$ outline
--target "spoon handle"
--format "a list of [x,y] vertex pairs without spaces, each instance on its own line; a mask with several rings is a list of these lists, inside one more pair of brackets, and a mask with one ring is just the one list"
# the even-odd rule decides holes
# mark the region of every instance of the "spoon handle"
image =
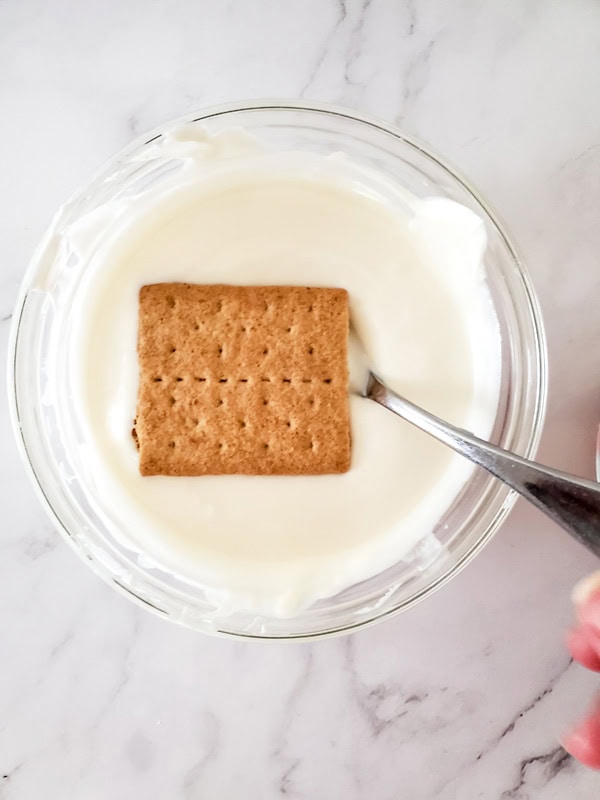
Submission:
[[366,391],[366,396],[447,445],[460,454],[482,467],[528,500],[561,526],[587,548],[600,557],[600,484],[532,462],[502,449],[444,421],[395,393],[371,374]]

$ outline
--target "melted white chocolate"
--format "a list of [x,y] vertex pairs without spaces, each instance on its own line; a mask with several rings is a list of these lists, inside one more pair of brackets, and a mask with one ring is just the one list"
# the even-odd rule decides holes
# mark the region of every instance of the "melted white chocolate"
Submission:
[[[348,474],[313,477],[140,477],[131,428],[135,412],[138,371],[136,348],[138,290],[144,284],[168,281],[245,284],[278,284],[343,287],[349,291],[352,325],[364,345],[372,367],[398,391],[440,416],[486,437],[496,414],[499,374],[499,339],[481,263],[486,240],[483,222],[469,210],[444,198],[418,199],[394,184],[367,180],[366,173],[339,156],[329,158],[303,153],[269,154],[239,132],[210,137],[176,132],[156,145],[156,158],[183,158],[183,166],[160,184],[106,205],[72,227],[68,243],[89,265],[74,302],[75,330],[69,353],[69,365],[84,442],[88,477],[113,529],[149,562],[203,583],[224,611],[239,608],[276,615],[292,613],[394,564],[430,533],[469,477],[470,467],[444,447],[367,399],[351,395],[352,467]],[[353,388],[361,384],[361,366],[351,363]]]

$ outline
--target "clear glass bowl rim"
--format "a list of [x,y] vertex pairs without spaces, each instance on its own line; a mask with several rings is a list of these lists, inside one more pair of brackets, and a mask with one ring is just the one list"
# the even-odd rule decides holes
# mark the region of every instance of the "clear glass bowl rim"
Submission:
[[[98,177],[104,173],[109,165],[156,138],[175,125],[199,122],[221,116],[243,112],[276,112],[280,110],[292,112],[309,112],[346,119],[353,123],[360,123],[398,139],[438,166],[463,188],[485,212],[499,234],[517,270],[524,293],[535,343],[534,370],[537,383],[530,433],[522,454],[526,458],[534,458],[541,437],[546,408],[547,392],[547,350],[545,333],[538,301],[525,265],[498,214],[467,179],[443,157],[411,135],[393,125],[354,110],[326,103],[306,103],[284,99],[266,99],[223,104],[194,111],[162,124],[135,139],[108,159],[94,174],[67,199],[65,206],[75,203]],[[176,619],[114,580],[112,574],[99,562],[95,562],[81,550],[47,497],[29,452],[25,434],[18,411],[17,387],[15,379],[17,350],[22,314],[36,265],[34,256],[25,273],[17,299],[11,327],[8,352],[8,379],[9,409],[13,431],[23,462],[45,510],[63,536],[93,571],[113,588],[138,604],[164,618],[193,629],[228,638],[285,641],[305,641],[345,634],[372,625],[409,608],[439,589],[460,572],[491,539],[502,525],[517,499],[516,493],[510,491],[492,522],[466,553],[450,569],[420,591],[393,607],[360,621],[310,633],[279,635],[247,633],[194,625],[182,619]]]

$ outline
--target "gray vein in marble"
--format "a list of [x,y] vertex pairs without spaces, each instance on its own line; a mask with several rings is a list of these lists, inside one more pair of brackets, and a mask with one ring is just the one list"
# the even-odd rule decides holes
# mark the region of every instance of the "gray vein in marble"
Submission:
[[561,667],[559,671],[553,676],[543,689],[524,707],[518,711],[508,725],[475,757],[474,762],[478,762],[494,749],[505,737],[513,732],[518,723],[542,701],[552,693],[560,679],[565,675],[573,663],[573,659],[569,658],[565,666]]
[[593,161],[598,154],[600,157],[600,143],[594,142],[587,147],[582,151],[561,163],[559,167],[559,172],[570,171],[571,168],[575,167],[576,171],[584,164],[585,164],[590,156],[592,161]]
[[412,36],[415,32],[417,21],[417,13],[416,0],[406,0],[406,8],[408,16],[408,36]]
[[372,3],[372,0],[364,0],[362,7],[355,25],[351,32],[349,45],[345,55],[343,75],[345,87],[363,87],[351,77],[351,69],[360,58],[363,50],[363,32],[366,19],[366,15]]
[[279,743],[272,752],[273,759],[283,763],[284,768],[277,782],[278,792],[283,795],[289,794],[292,787],[292,775],[302,761],[295,756],[286,754],[287,742],[286,733],[289,729],[294,710],[311,680],[313,661],[313,649],[308,646],[302,668],[298,677],[285,701],[281,723],[276,739]]
[[305,660],[301,672],[288,697],[285,704],[285,714],[290,715],[295,707],[302,694],[309,684],[311,676],[313,661],[313,650],[309,647]]
[[[102,722],[110,713],[116,700],[123,692],[131,679],[131,672],[129,664],[130,656],[138,638],[140,627],[139,617],[140,613],[138,609],[133,609],[133,624],[130,632],[127,637],[127,643],[121,659],[122,666],[120,678],[104,700],[100,709],[85,729],[87,736],[88,751],[87,758],[83,758],[79,766],[78,775],[72,779],[72,787],[74,792],[77,788],[78,784],[82,782],[92,767],[96,753],[96,743],[99,736]],[[67,634],[51,654],[51,658],[63,652],[65,647],[75,636],[76,625],[72,624]],[[43,748],[29,759],[36,758],[48,748]],[[36,685],[42,683],[42,679]]]
[[117,698],[123,693],[132,677],[130,662],[132,652],[137,643],[141,626],[139,609],[135,608],[133,612],[133,622],[131,630],[126,639],[126,644],[120,662],[122,666],[120,670],[120,675],[115,685],[106,698],[101,708],[87,727],[89,738],[89,755],[87,763],[83,763],[81,771],[82,778],[93,761],[96,740],[99,734],[99,729],[103,721],[110,712]]
[[396,117],[396,122],[399,124],[404,120],[412,109],[415,101],[419,98],[422,91],[428,83],[429,74],[431,65],[431,56],[437,40],[431,39],[427,44],[408,64],[404,79],[404,87],[402,95],[402,105],[400,113]]
[[56,533],[54,530],[44,538],[40,539],[33,538],[29,539],[24,542],[25,546],[23,552],[26,557],[32,561],[36,561],[46,554],[55,550],[58,543],[58,538]]
[[136,136],[140,133],[139,124],[139,116],[137,112],[133,112],[128,115],[126,122],[128,132],[134,136]]
[[518,722],[528,713],[532,710],[546,697],[552,693],[558,682],[562,678],[573,663],[573,659],[569,658],[567,664],[554,675],[544,689],[539,694],[535,696],[529,704],[517,713],[511,722],[502,732],[498,737],[496,741],[498,742],[513,731]]
[[75,633],[74,628],[70,628],[67,632],[52,648],[49,653],[49,659],[52,660],[57,656],[63,652],[67,647],[75,638]]
[[354,663],[353,638],[348,638],[344,644],[346,668],[350,676],[353,693],[360,710],[367,722],[375,738],[379,737],[384,731],[408,714],[412,706],[418,705],[425,701],[429,696],[428,692],[411,692],[405,697],[402,687],[395,683],[383,684],[378,684],[371,688],[365,682],[360,679]]
[[551,782],[559,773],[571,767],[573,759],[560,745],[547,752],[522,760],[519,766],[518,778],[513,787],[504,791],[499,800],[527,800],[530,796],[527,785],[532,766],[542,765],[542,782],[544,786]]
[[0,778],[0,798],[5,797],[5,788],[7,788],[10,782],[20,769],[24,766],[25,762],[21,762],[16,765],[7,772],[2,774]]
[[[487,756],[509,735],[513,732],[520,721],[554,691],[558,683],[567,672],[574,662],[570,657],[566,664],[556,672],[542,690],[536,696],[517,712],[508,725],[483,748],[474,759],[458,770],[458,774],[438,787],[438,793],[454,782],[459,775],[464,773]],[[525,773],[528,763],[542,760],[547,756],[543,755],[523,760],[520,765],[521,773]],[[517,791],[520,786],[516,787],[509,791]],[[514,795],[506,795],[508,799]]]
[[290,764],[290,765],[283,775],[281,777],[279,784],[279,793],[282,795],[287,795],[292,785],[291,780],[293,774],[301,763],[299,759],[294,759]]
[[214,759],[218,752],[220,735],[219,724],[216,715],[211,711],[205,711],[202,715],[202,738],[201,745],[202,751],[197,759],[188,770],[184,778],[182,786],[185,797],[197,797],[197,785],[206,766],[209,763]]
[[333,28],[327,36],[319,53],[315,64],[310,73],[306,81],[300,90],[299,96],[304,97],[315,81],[322,67],[329,52],[331,45],[335,38],[340,28],[347,17],[347,9],[346,0],[340,0],[338,16]]

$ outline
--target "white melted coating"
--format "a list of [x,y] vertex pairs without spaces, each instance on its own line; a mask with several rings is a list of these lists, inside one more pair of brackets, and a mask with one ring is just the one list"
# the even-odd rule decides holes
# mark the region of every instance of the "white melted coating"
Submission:
[[[81,428],[87,476],[113,530],[149,564],[202,583],[224,612],[238,609],[279,616],[289,615],[393,565],[429,535],[469,477],[471,467],[441,445],[367,399],[351,394],[352,466],[348,474],[298,477],[141,477],[131,430],[135,413],[138,372],[136,348],[138,291],[143,284],[168,281],[344,287],[349,292],[352,327],[362,342],[372,367],[395,389],[439,416],[486,437],[497,413],[499,344],[496,322],[483,280],[484,225],[471,211],[445,198],[417,199],[398,186],[375,180],[340,156],[324,157],[305,153],[269,154],[241,133],[230,132],[216,137],[175,131],[155,146],[154,157],[167,161],[175,156],[181,166],[159,183],[104,206],[77,223],[68,233],[69,245],[88,265],[74,302],[75,323],[68,356],[73,397]],[[365,374],[351,360],[351,386],[357,390]]]

